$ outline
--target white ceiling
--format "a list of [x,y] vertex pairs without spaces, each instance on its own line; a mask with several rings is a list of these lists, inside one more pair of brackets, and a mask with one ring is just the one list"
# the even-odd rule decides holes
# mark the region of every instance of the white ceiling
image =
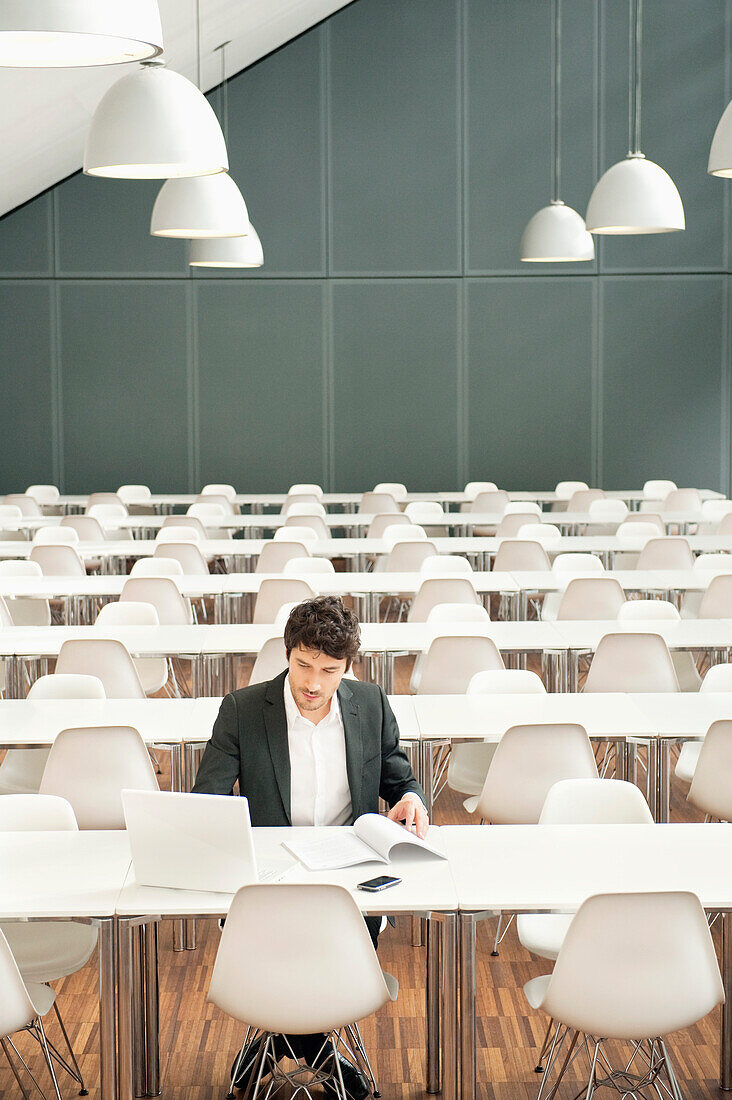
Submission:
[[[85,135],[96,106],[109,86],[134,67],[121,65],[98,68],[60,69],[0,69],[0,147],[3,151],[3,170],[0,176],[0,216],[81,168]],[[224,41],[231,40],[225,51],[227,76],[242,70],[347,4],[352,0],[199,0],[201,24],[201,85],[206,91],[221,81],[221,55],[214,50]],[[166,58],[170,67],[196,81],[196,0],[159,0]]]

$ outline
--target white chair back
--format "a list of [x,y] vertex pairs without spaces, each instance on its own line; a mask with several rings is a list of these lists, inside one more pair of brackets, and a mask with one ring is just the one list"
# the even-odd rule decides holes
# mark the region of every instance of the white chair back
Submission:
[[694,559],[693,568],[698,571],[713,570],[723,570],[732,571],[732,554],[723,552],[716,553],[700,554]]
[[[190,525],[182,526],[174,525],[161,527],[156,536],[156,542],[160,544],[172,542],[174,543],[189,542],[196,543],[201,541],[206,536],[201,536],[199,529],[191,523]],[[196,517],[189,517],[193,519]]]
[[[627,517],[629,513],[627,505],[623,501],[612,498],[599,497],[592,500],[589,504],[588,511],[591,518],[598,522],[623,522]],[[568,507],[568,511],[572,510]]]
[[469,511],[474,513],[485,514],[497,514],[502,516],[510,503],[510,498],[508,493],[502,490],[492,489],[494,490],[484,490],[476,494],[471,503]]
[[679,685],[671,656],[664,640],[660,635],[651,633],[610,633],[603,636],[597,646],[584,687],[584,692],[678,692]]
[[323,495],[323,490],[321,486],[313,483],[301,483],[291,485],[288,490],[287,495],[290,496],[306,494],[311,494],[320,499]]
[[679,537],[672,537],[664,536],[649,539],[645,544],[640,554],[636,565],[636,569],[692,569],[694,560],[687,538]]
[[306,543],[297,541],[286,541],[281,540],[266,542],[258,558],[255,573],[283,573],[285,567],[289,561],[295,559],[300,560],[310,556],[308,547]]
[[145,698],[145,693],[131,656],[122,642],[116,639],[71,639],[64,641],[59,652],[56,667],[56,673],[82,673],[96,676],[101,680],[107,698]]
[[[507,537],[512,538],[518,536],[523,527],[532,525],[537,526],[544,526],[536,522],[538,518],[535,513],[522,511],[508,514],[504,513],[502,518],[496,529],[496,536],[503,538]],[[474,531],[477,532],[479,529],[475,527]]]
[[604,565],[598,556],[588,553],[579,553],[571,552],[557,555],[552,563],[551,567],[553,572],[571,575],[585,572],[604,573]]
[[292,577],[268,578],[262,581],[255,604],[252,623],[259,624],[270,624],[274,623],[277,613],[283,604],[294,601],[298,603],[314,597],[315,593],[311,586],[305,580]]
[[261,648],[255,660],[249,680],[249,686],[270,680],[280,674],[288,665],[283,636],[277,636],[268,639]]
[[73,809],[67,800],[58,796],[34,794],[8,794],[0,798],[0,831],[5,832],[36,831],[78,831],[78,826]]
[[172,577],[131,577],[127,579],[120,595],[120,602],[149,603],[156,609],[160,625],[190,625],[194,621],[190,601],[181,594],[177,584]]
[[54,485],[46,484],[29,485],[26,491],[26,495],[30,496],[41,506],[51,506],[56,505],[59,500],[60,494],[58,487]]
[[558,500],[567,501],[571,498],[574,493],[581,490],[587,490],[589,487],[587,483],[583,481],[573,481],[561,481],[556,484],[555,489],[555,494]]
[[486,607],[478,604],[456,603],[444,603],[435,605],[429,612],[426,619],[427,623],[464,622],[475,622],[486,623],[490,622],[490,616]]
[[421,674],[416,689],[419,694],[465,694],[471,679],[476,673],[491,670],[501,670],[505,668],[501,655],[492,639],[485,636],[459,636],[439,635],[434,637],[427,650],[420,670]]
[[[160,535],[163,530],[168,531],[172,528],[183,528],[189,531],[192,529],[197,532],[198,540],[204,540],[208,537],[206,528],[199,517],[192,514],[168,516],[163,519],[163,524],[157,536],[159,540]],[[166,535],[165,538],[169,538],[175,541],[189,541],[189,536],[182,536],[177,535]]]
[[145,485],[126,484],[119,487],[117,491],[117,495],[125,506],[132,504],[145,504],[149,502],[151,497],[151,492],[149,487]]
[[234,486],[229,484],[213,484],[208,484],[203,487],[199,496],[224,496],[232,505],[235,501],[236,495],[236,490]]
[[665,600],[643,599],[636,600],[626,600],[620,607],[617,614],[618,621],[648,621],[657,620],[678,621],[681,617],[677,608],[670,602]]
[[670,492],[674,491],[677,487],[673,481],[663,479],[647,480],[643,486],[643,496],[645,500],[664,501],[668,496]]
[[486,492],[497,491],[497,487],[496,483],[488,481],[472,481],[467,483],[464,488],[464,494],[469,501],[474,500],[479,493]]
[[509,501],[504,510],[504,516],[515,514],[533,515],[539,517],[542,515],[542,509],[538,503],[530,501]]
[[540,815],[539,824],[645,824],[654,825],[654,820],[647,802],[639,787],[632,783],[616,779],[588,778],[576,778],[558,781],[549,789]]
[[718,664],[710,667],[707,671],[702,681],[700,691],[705,692],[711,692],[732,691],[732,664]]
[[69,545],[76,546],[79,542],[79,536],[76,530],[67,526],[54,525],[38,528],[35,532],[33,538],[34,545]]
[[420,565],[420,572],[425,576],[443,576],[455,574],[473,574],[471,563],[465,557],[455,554],[433,554],[425,558]]
[[556,525],[545,523],[524,523],[519,529],[518,533],[521,538],[539,541],[543,544],[550,543],[562,537],[559,529]]
[[367,538],[382,538],[388,526],[407,525],[411,524],[410,518],[405,513],[377,513],[373,518],[369,526],[367,534]]
[[687,798],[690,803],[706,814],[724,821],[732,821],[732,786],[729,779],[732,774],[732,720],[725,719],[714,721],[707,731],[703,741]]
[[276,530],[273,537],[273,541],[278,542],[282,541],[289,542],[309,543],[318,541],[318,535],[314,528],[304,525],[300,526],[296,526],[288,524]]
[[103,682],[97,676],[86,674],[70,674],[54,673],[39,677],[31,686],[28,692],[27,698],[34,701],[43,700],[74,699],[105,699],[105,694]]
[[407,524],[401,523],[391,525],[387,525],[383,532],[382,539],[392,549],[398,542],[405,541],[423,540],[427,538],[424,528],[411,522]]
[[423,580],[416,594],[408,615],[408,622],[425,622],[430,611],[438,603],[458,603],[481,604],[472,582],[467,576],[447,576],[445,577],[428,577]]
[[702,597],[698,612],[698,619],[709,619],[732,618],[732,573],[723,573],[715,576],[711,579]]
[[546,694],[546,689],[540,677],[532,671],[520,669],[505,669],[482,671],[473,675],[468,685],[467,694]]
[[6,1037],[25,1028],[34,1021],[40,1012],[31,998],[4,933],[0,929],[0,987],[4,991],[0,1007],[0,1038],[4,1041]]
[[493,570],[513,572],[524,571],[545,571],[551,569],[551,564],[545,549],[539,542],[533,540],[517,539],[504,539],[500,544],[494,559]]
[[672,512],[697,512],[701,511],[702,503],[701,496],[698,490],[693,488],[671,490],[665,498],[663,502],[663,511]]
[[314,515],[306,514],[298,510],[288,514],[285,519],[284,529],[295,529],[299,531],[302,528],[308,528],[312,530],[317,540],[327,540],[331,538],[331,532],[321,515]]
[[601,620],[616,619],[620,609],[625,602],[624,590],[618,581],[611,577],[600,576],[587,578],[573,578],[567,586],[562,596],[557,612],[557,620]]
[[383,493],[391,495],[396,501],[404,500],[407,495],[407,488],[405,484],[401,483],[389,483],[383,482],[374,486],[373,492],[378,493]]
[[183,576],[183,568],[180,561],[167,555],[158,555],[157,549],[152,556],[138,559],[133,565],[130,571],[130,577],[146,577]]
[[42,509],[36,500],[31,496],[27,494],[7,494],[2,500],[3,506],[13,506],[19,509],[23,517],[36,517],[42,515]]
[[80,541],[97,542],[103,542],[105,538],[105,532],[101,522],[94,516],[86,515],[63,516],[59,525],[61,529],[71,529],[75,531]]
[[592,504],[605,499],[604,491],[600,489],[581,489],[575,491],[568,500],[567,505],[567,512],[571,513],[575,512],[579,513],[588,512]]
[[334,574],[335,570],[332,562],[328,558],[303,556],[291,558],[285,565],[283,571],[283,576],[295,576],[303,573],[318,574]]
[[358,508],[358,514],[377,514],[389,513],[396,514],[401,511],[394,496],[388,492],[363,492]]
[[410,540],[396,541],[389,552],[377,560],[377,571],[394,572],[419,572],[423,562],[438,553],[435,544],[429,540]]
[[157,556],[166,560],[176,560],[180,565],[184,575],[209,576],[210,572],[208,564],[196,542],[166,542],[156,547],[153,557]]
[[30,560],[37,562],[40,566],[44,576],[86,576],[86,568],[75,546],[61,544],[53,545],[46,545],[40,544],[33,547],[29,556]]

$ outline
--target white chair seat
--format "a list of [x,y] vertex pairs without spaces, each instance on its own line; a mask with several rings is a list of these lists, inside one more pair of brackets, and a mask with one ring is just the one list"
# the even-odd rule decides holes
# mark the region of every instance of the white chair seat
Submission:
[[38,792],[50,749],[44,748],[36,749],[12,749],[7,752],[0,768],[0,795],[15,794],[34,794]]
[[497,744],[488,742],[468,742],[453,745],[450,755],[447,780],[450,788],[466,795],[480,796]]
[[26,987],[29,997],[38,1016],[43,1017],[51,1008],[55,1002],[56,996],[54,989],[47,985],[33,982],[25,982]]
[[572,914],[539,914],[530,913],[518,915],[516,924],[518,936],[522,945],[533,954],[551,960],[556,960],[572,919]]
[[691,784],[702,747],[702,742],[685,742],[681,747],[679,757],[675,769],[675,775],[684,782]]
[[523,988],[528,1002],[532,1008],[537,1009],[541,1006],[547,991],[551,975],[543,975],[532,979],[526,983]]
[[38,922],[30,923],[4,922],[2,928],[26,984],[33,982],[43,983],[56,980],[75,972],[84,966],[94,951],[97,941],[97,930],[91,926],[70,922]]

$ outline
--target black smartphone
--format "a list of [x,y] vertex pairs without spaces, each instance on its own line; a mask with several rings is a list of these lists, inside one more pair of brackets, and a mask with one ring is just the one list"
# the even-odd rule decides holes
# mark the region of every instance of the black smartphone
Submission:
[[369,892],[378,892],[401,883],[401,878],[387,875],[383,875],[365,881],[356,885],[358,889]]

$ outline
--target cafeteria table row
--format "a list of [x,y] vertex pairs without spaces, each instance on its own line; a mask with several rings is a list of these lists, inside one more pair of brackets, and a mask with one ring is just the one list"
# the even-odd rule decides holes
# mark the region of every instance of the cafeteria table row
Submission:
[[[332,883],[346,887],[364,913],[429,916],[425,987],[427,1092],[442,1092],[446,1100],[474,1100],[476,1084],[476,993],[475,936],[477,920],[497,912],[575,911],[586,897],[602,892],[684,889],[696,893],[707,912],[722,913],[722,976],[727,998],[721,1014],[720,1086],[732,1088],[732,944],[731,940],[732,878],[719,872],[732,861],[732,826],[726,823],[643,826],[443,826],[430,829],[430,839],[448,858],[446,862],[426,859],[422,853],[397,852],[390,867],[403,881],[382,894],[365,894],[355,888],[366,872],[363,866],[313,874],[295,864],[286,881]],[[159,1012],[157,929],[159,921],[226,916],[232,895],[141,886],[136,883],[125,832],[88,832],[0,833],[0,880],[8,885],[0,894],[0,920],[77,920],[99,928],[99,983],[101,1100],[131,1100],[137,1094],[156,1094],[160,1087]],[[291,839],[298,830],[253,829],[258,860],[280,855],[284,832]]]
[[[573,535],[543,538],[541,542],[549,555],[570,552],[591,553],[600,557],[606,568],[613,568],[615,553],[641,553],[648,536],[628,538],[609,533],[605,535]],[[80,541],[76,547],[83,560],[90,562],[99,561],[103,572],[120,573],[126,571],[128,561],[153,555],[160,543],[153,539],[110,540],[100,542]],[[353,572],[365,572],[369,560],[387,554],[393,545],[382,538],[322,538],[309,542],[309,549],[312,555],[344,560]],[[261,539],[224,539],[203,539],[196,544],[204,556],[222,560],[227,566],[227,571],[251,571],[267,542]],[[489,569],[503,539],[496,536],[474,537],[437,537],[432,539],[438,554],[458,554],[466,556],[477,569]],[[732,552],[732,534],[688,535],[688,543],[693,554]],[[24,559],[30,556],[34,544],[27,540],[0,541],[0,559]]]
[[[395,656],[423,654],[436,634],[459,636],[480,634],[492,638],[508,666],[520,668],[529,654],[540,654],[547,686],[554,691],[576,691],[580,657],[592,653],[606,633],[654,633],[662,636],[670,650],[706,652],[713,663],[726,662],[732,642],[732,619],[688,619],[646,622],[633,620],[587,621],[503,621],[480,623],[408,623],[361,623],[361,654],[365,659],[365,678],[380,683],[387,693],[392,693]],[[71,639],[115,638],[122,641],[133,657],[177,657],[191,661],[191,694],[197,696],[229,692],[235,682],[234,658],[241,655],[256,655],[268,639],[279,634],[272,624],[193,624],[183,625],[101,628],[94,626],[6,627],[0,630],[0,658],[5,660],[6,690],[10,699],[24,696],[26,665],[56,658],[64,641]]]
[[[35,598],[63,601],[63,620],[69,625],[94,623],[100,600],[118,599],[128,577],[124,574],[91,574],[84,576],[0,577],[0,598]],[[423,573],[370,572],[350,573],[301,573],[288,575],[288,579],[305,580],[317,594],[352,596],[361,621],[378,622],[381,600],[385,597],[399,595],[412,598],[425,578]],[[182,595],[195,600],[212,599],[214,623],[252,622],[254,599],[264,579],[283,579],[282,574],[233,573],[187,574],[173,577]],[[468,576],[486,605],[494,594],[505,598],[505,619],[527,620],[531,597],[562,591],[568,582],[568,574],[546,571],[475,571]],[[646,570],[607,570],[603,575],[617,580],[626,593],[676,600],[688,592],[705,592],[711,579],[726,570],[714,567],[710,569]],[[572,578],[597,578],[597,572],[571,573]]]

